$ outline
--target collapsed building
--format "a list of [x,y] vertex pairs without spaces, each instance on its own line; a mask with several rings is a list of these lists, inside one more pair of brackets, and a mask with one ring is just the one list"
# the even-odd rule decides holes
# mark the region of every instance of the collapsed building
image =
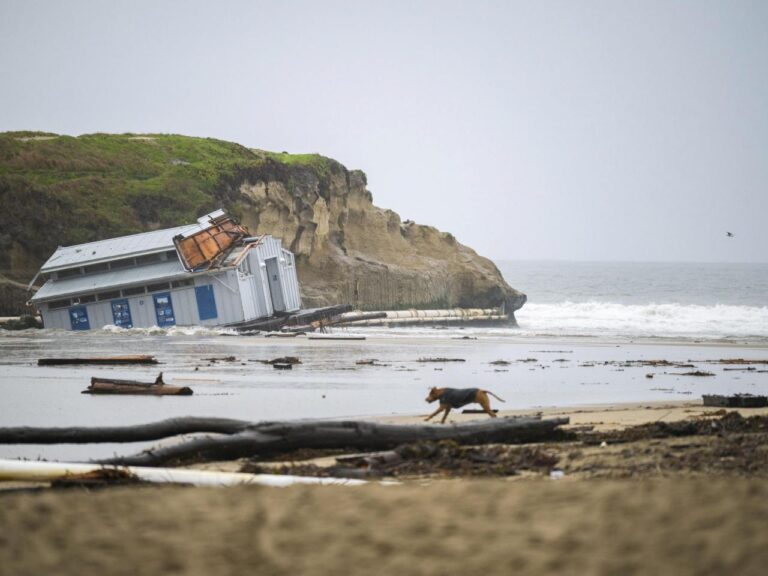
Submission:
[[281,240],[268,235],[254,237],[221,209],[197,219],[195,224],[58,248],[37,273],[47,280],[29,301],[40,311],[45,327],[75,330],[86,330],[111,325],[120,327],[235,326],[263,318],[287,315],[300,310],[301,304],[294,254],[282,247]]

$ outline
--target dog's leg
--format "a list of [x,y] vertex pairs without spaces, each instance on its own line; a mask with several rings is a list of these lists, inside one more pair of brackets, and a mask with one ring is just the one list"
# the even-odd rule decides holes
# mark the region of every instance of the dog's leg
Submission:
[[482,393],[483,394],[478,394],[477,402],[481,405],[482,409],[491,417],[496,418],[497,416],[491,409],[488,397],[486,394]]
[[441,405],[438,409],[426,418],[425,421],[428,421],[435,416],[444,409],[443,408]]
[[451,410],[451,406],[450,405],[446,405],[444,409],[445,411],[443,417],[441,421],[441,424],[444,424]]

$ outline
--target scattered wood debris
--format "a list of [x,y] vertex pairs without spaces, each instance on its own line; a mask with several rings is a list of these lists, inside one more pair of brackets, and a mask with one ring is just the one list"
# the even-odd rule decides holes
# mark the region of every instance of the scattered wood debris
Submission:
[[324,468],[313,464],[294,463],[277,467],[269,467],[257,462],[246,463],[242,470],[251,473],[273,473],[308,476],[357,478],[415,476],[487,477],[516,475],[525,470],[548,475],[560,459],[549,450],[538,446],[526,446],[516,447],[498,444],[474,446],[463,446],[452,440],[438,441],[426,441],[402,445],[393,450],[337,457],[337,464]]
[[216,357],[204,358],[203,360],[211,363],[222,362],[236,362],[237,358],[234,356],[224,356],[222,357]]
[[302,363],[300,358],[293,356],[287,356],[283,357],[280,357],[268,360],[256,359],[258,360],[249,360],[250,362],[254,362],[266,364],[270,365],[281,364],[289,364],[293,365]]
[[738,365],[748,365],[752,364],[763,365],[768,365],[768,359],[753,359],[755,360],[747,359],[738,358],[734,359],[705,360],[699,361],[705,363],[717,364]]
[[157,360],[154,356],[148,355],[124,355],[122,356],[94,357],[70,358],[44,358],[38,359],[38,366],[65,365],[74,365],[84,364],[107,365],[140,364],[158,364]]
[[377,366],[382,367],[391,366],[388,364],[381,363],[376,359],[363,359],[356,361],[355,365],[364,366]]
[[163,380],[161,372],[154,382],[143,382],[131,380],[92,377],[90,386],[81,393],[85,394],[119,394],[142,395],[174,395],[185,396],[192,395],[193,391],[188,387],[182,387],[166,386]]
[[734,395],[703,395],[703,402],[704,406],[730,407],[751,408],[756,408],[768,406],[768,397],[764,396],[748,394],[736,394]]
[[68,475],[53,480],[51,483],[51,488],[85,488],[90,489],[142,484],[148,484],[148,482],[142,480],[135,475],[124,469],[106,467],[84,473]]
[[427,363],[431,362],[436,363],[459,362],[464,362],[467,360],[460,358],[455,358],[433,357],[435,358],[424,357],[417,360],[418,362]]

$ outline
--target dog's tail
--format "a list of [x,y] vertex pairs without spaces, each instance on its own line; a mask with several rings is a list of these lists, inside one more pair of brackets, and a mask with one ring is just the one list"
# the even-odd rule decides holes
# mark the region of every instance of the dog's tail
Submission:
[[504,400],[490,391],[486,390],[483,391],[489,394],[498,400],[502,402],[505,402],[505,400]]

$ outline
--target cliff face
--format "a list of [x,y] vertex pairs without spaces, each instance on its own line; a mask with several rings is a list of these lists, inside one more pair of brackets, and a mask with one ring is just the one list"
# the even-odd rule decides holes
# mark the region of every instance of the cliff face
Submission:
[[310,307],[347,302],[362,309],[489,307],[504,304],[510,313],[524,304],[526,296],[508,286],[494,264],[435,228],[402,221],[396,213],[374,206],[363,171],[350,171],[336,161],[316,155],[291,155],[249,150],[232,143],[176,136],[93,135],[76,138],[24,133],[0,134],[0,201],[5,208],[0,217],[0,268],[9,279],[28,280],[59,243],[64,245],[185,223],[221,205],[235,214],[254,233],[278,236],[296,255],[304,305]]

